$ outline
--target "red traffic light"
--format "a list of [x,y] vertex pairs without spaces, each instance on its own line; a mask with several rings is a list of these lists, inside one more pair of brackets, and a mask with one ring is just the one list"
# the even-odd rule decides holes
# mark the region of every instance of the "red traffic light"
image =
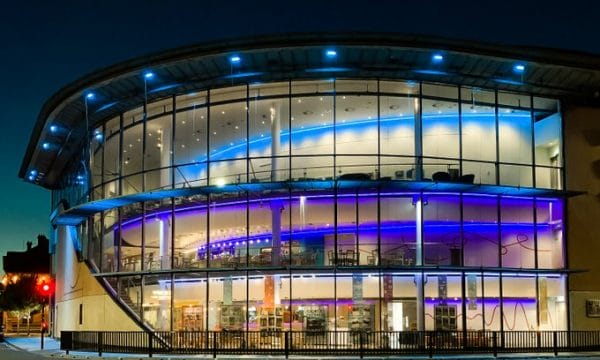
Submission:
[[47,282],[45,280],[38,284],[37,289],[39,294],[43,296],[48,296],[52,294],[53,290],[52,282],[51,281]]

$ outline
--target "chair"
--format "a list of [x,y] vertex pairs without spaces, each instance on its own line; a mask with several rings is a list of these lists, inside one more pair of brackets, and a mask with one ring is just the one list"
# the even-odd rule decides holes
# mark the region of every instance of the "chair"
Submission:
[[474,182],[475,175],[473,174],[466,174],[459,177],[458,182],[463,183],[469,184],[473,184]]
[[346,250],[345,257],[345,265],[355,265],[357,264],[357,260],[355,257],[355,251],[353,250]]
[[446,172],[440,172],[437,172],[432,175],[432,180],[436,182],[449,182],[452,180],[450,174]]

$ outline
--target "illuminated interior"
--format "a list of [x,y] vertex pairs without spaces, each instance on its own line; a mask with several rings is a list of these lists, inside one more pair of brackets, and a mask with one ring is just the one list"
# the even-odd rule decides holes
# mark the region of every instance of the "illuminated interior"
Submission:
[[[558,101],[529,95],[467,87],[404,81],[332,79],[241,85],[195,92],[148,103],[146,118],[142,106],[125,112],[96,128],[91,139],[91,188],[93,200],[140,196],[138,201],[94,214],[85,225],[91,233],[85,251],[93,266],[133,315],[156,330],[243,331],[300,330],[306,331],[519,330],[561,330],[567,328],[565,245],[563,239],[562,127]],[[156,190],[180,189],[211,189],[191,195],[144,201],[144,195]],[[424,183],[419,190],[392,190],[381,183]],[[548,189],[545,197],[515,195],[520,188]],[[477,190],[476,185],[504,186],[507,192],[492,194]],[[86,187],[86,176],[71,177]],[[445,184],[446,188],[427,188],[427,184]],[[472,185],[470,192],[462,192],[460,185]],[[251,189],[231,186],[250,183]]]

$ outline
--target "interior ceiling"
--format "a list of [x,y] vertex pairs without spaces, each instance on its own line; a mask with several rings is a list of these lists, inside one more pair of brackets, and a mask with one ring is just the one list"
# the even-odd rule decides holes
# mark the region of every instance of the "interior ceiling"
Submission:
[[[92,90],[96,96],[93,101],[88,101],[89,123],[93,126],[143,103],[144,95],[143,71],[151,69],[155,75],[147,96],[150,101],[174,95],[245,83],[278,81],[287,79],[338,78],[394,78],[460,84],[467,86],[523,92],[599,104],[600,74],[597,58],[541,49],[504,48],[488,45],[464,43],[446,40],[396,36],[343,35],[314,35],[292,36],[222,42],[179,49],[122,63],[87,76],[57,92],[42,108],[19,173],[19,177],[26,178],[32,168],[38,171],[37,184],[50,188],[56,187],[63,173],[73,158],[81,153],[82,141],[85,131],[85,94]],[[431,54],[438,51],[445,55],[442,64],[432,64]],[[517,61],[527,64],[523,75],[514,74],[513,67]],[[335,44],[337,55],[334,60],[324,56],[324,50]],[[234,51],[243,59],[239,65],[232,65],[228,59]],[[57,145],[56,151],[44,151],[40,144],[47,141]],[[49,133],[50,124],[59,126],[61,131],[54,134]]]

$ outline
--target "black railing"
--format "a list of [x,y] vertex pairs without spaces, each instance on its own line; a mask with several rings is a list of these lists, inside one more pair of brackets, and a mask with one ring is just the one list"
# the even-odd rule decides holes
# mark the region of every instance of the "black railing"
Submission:
[[96,352],[101,356],[103,352],[142,354],[212,354],[214,358],[219,354],[268,354],[285,356],[294,355],[348,355],[361,356],[415,354],[429,355],[455,353],[489,353],[495,356],[499,353],[550,353],[592,351],[600,351],[600,331],[513,331],[509,332],[487,331],[279,331],[222,331],[218,332],[182,331],[149,333],[145,332],[105,331],[61,331],[61,350],[68,351]]

